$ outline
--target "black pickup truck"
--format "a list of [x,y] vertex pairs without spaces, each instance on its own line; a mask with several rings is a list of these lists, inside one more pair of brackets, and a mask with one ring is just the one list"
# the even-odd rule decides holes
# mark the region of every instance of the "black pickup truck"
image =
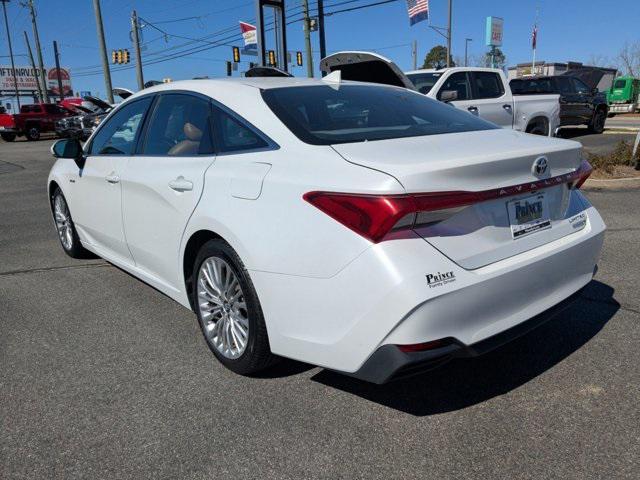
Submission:
[[595,88],[591,88],[579,78],[568,75],[561,75],[557,76],[543,76],[512,79],[509,84],[514,95],[550,94],[554,93],[560,95],[560,126],[577,125],[587,125],[592,133],[603,133],[609,109],[605,94],[600,92]]

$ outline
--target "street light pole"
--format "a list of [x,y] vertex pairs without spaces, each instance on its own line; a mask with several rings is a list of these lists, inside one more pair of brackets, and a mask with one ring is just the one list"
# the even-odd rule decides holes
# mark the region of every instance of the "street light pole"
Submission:
[[468,65],[468,43],[472,41],[472,39],[470,38],[466,38],[465,41],[465,57],[464,66],[467,67]]
[[451,55],[452,33],[452,6],[453,0],[449,0],[448,5],[448,17],[447,40],[447,53],[446,66],[449,67],[451,66]]
[[13,76],[15,93],[18,107],[18,112],[21,108],[16,73],[13,53],[12,46],[11,37],[10,33],[6,8],[6,3],[10,0],[0,0],[2,1],[7,38]]

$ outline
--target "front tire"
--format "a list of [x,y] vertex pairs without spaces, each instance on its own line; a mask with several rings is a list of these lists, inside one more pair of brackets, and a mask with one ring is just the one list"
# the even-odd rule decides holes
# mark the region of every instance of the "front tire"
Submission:
[[76,259],[95,258],[93,254],[84,248],[81,243],[74,224],[65,197],[58,186],[51,197],[51,204],[54,221],[61,245],[65,253],[71,257]]
[[593,117],[591,121],[588,126],[589,132],[596,134],[600,134],[604,132],[607,115],[606,111],[604,109],[600,109],[595,112]]
[[4,141],[9,142],[13,142],[16,138],[16,134],[12,133],[2,133],[0,136]]
[[276,358],[271,352],[265,322],[257,294],[247,271],[237,253],[225,242],[219,239],[213,239],[204,244],[195,259],[192,289],[193,303],[204,337],[209,347],[219,361],[230,370],[241,375],[251,375],[272,365]]

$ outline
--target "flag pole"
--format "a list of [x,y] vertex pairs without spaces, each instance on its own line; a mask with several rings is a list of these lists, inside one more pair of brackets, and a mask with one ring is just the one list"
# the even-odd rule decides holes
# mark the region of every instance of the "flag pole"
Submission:
[[537,37],[538,31],[537,29],[539,13],[539,7],[536,7],[536,14],[533,33],[532,43],[533,49],[532,66],[531,75],[535,75],[536,54],[537,46]]

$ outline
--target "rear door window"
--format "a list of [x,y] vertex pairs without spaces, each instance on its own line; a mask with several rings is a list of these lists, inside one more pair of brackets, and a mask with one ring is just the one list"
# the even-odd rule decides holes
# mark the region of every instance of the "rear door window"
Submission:
[[219,153],[232,152],[238,152],[259,149],[268,147],[269,143],[259,134],[255,128],[251,127],[244,121],[231,115],[220,108],[214,107],[214,125],[216,149]]
[[447,78],[444,82],[438,93],[438,98],[440,100],[444,91],[457,91],[457,100],[467,100],[471,99],[471,87],[468,76],[465,72],[456,72]]
[[576,92],[580,94],[586,94],[590,93],[591,89],[583,82],[579,79],[573,78],[572,80],[575,86]]
[[574,88],[571,82],[571,79],[567,77],[557,77],[556,80],[558,87],[559,93],[562,95],[566,95],[574,93]]
[[183,94],[165,94],[160,96],[154,109],[153,115],[146,130],[146,137],[142,153],[149,156],[190,156],[204,154],[210,154],[214,152],[211,132],[211,105],[208,100],[196,96]]
[[505,93],[502,81],[499,75],[494,72],[472,72],[471,74],[474,80],[475,86],[475,92],[474,99],[488,99],[501,97]]

